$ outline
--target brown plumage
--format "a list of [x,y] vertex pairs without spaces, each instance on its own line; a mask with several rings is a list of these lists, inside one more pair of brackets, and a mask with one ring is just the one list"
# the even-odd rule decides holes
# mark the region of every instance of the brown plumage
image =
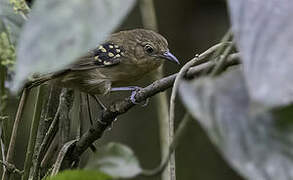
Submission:
[[114,87],[122,87],[134,85],[134,81],[138,80],[148,73],[156,69],[166,60],[173,61],[171,62],[179,63],[175,56],[174,56],[169,52],[167,40],[162,36],[154,31],[142,29],[135,29],[133,30],[123,31],[113,34],[102,44],[95,49],[91,51],[86,55],[77,60],[77,61],[61,71],[44,76],[38,79],[36,84],[51,80],[55,83],[63,87],[68,87],[77,89],[90,94],[106,94]]

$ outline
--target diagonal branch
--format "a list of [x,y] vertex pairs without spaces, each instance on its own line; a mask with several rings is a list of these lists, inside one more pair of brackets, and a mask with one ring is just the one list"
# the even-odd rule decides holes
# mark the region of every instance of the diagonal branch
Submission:
[[[88,131],[83,134],[81,138],[77,141],[75,146],[72,151],[67,153],[66,158],[65,156],[64,161],[70,161],[63,164],[71,164],[75,161],[79,159],[79,158],[91,145],[95,141],[102,137],[103,133],[107,128],[114,120],[118,116],[125,113],[129,110],[136,105],[131,102],[130,97],[123,100],[114,103],[110,108],[103,112],[99,120],[94,122],[94,123]],[[171,75],[161,79],[154,82],[148,86],[142,89],[137,93],[135,97],[137,102],[141,102],[148,98],[153,96],[158,93],[162,92],[169,88],[173,86],[177,73],[172,75]],[[190,68],[186,73],[185,78],[190,78],[199,77],[202,72],[215,66],[216,63],[213,61],[200,61],[203,63],[195,67]],[[231,54],[227,59],[225,63],[225,67],[233,65],[239,64],[239,54]],[[62,167],[62,169],[66,169],[71,167]]]

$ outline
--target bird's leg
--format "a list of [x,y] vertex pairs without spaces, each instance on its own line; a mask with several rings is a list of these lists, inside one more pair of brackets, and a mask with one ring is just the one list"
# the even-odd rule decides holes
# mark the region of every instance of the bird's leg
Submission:
[[[92,118],[91,111],[89,103],[89,95],[93,98],[94,98],[97,103],[101,108],[102,110],[102,114],[106,109],[107,111],[107,109],[103,103],[97,98],[99,97],[95,97],[97,96],[90,94],[88,94],[86,95],[87,99],[87,103],[89,116],[91,124],[92,126],[93,124]],[[100,121],[100,123],[105,124],[105,123]]]
[[91,111],[90,102],[89,96],[90,95],[86,94],[86,98],[87,104],[88,113],[90,121],[90,124],[93,125],[92,115]]
[[[111,88],[111,91],[131,91],[131,94],[130,99],[133,104],[141,104],[137,102],[136,103],[135,96],[139,90],[143,89],[142,88],[137,86],[129,86],[127,87],[119,87]],[[144,107],[145,105],[146,107],[149,101],[148,97],[142,105]]]
[[[102,115],[100,116],[103,116],[103,112],[107,110],[107,108],[102,102],[96,95],[92,95],[91,93],[91,95],[95,100],[97,104],[101,107],[102,111]],[[111,130],[113,126],[113,124],[112,122],[108,129],[109,130]],[[113,122],[114,122],[118,119],[116,117]],[[100,121],[100,123],[105,124],[104,122]]]
[[90,94],[94,99],[98,105],[99,105],[101,109],[105,111],[106,109],[107,111],[107,108],[97,96],[95,95]]

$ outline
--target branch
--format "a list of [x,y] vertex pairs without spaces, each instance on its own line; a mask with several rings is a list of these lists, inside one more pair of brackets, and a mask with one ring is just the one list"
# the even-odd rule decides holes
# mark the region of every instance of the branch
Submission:
[[10,172],[11,173],[16,173],[21,174],[24,172],[22,171],[18,169],[17,169],[15,165],[7,162],[5,161],[0,160],[0,163],[4,165],[6,168],[6,170]]
[[25,159],[24,168],[24,173],[22,176],[22,180],[27,180],[29,176],[30,171],[32,164],[33,155],[38,129],[41,116],[42,106],[44,91],[44,90],[43,86],[39,86],[36,93],[38,93],[36,95],[34,107],[33,118],[31,122],[30,132],[29,137]]
[[59,105],[61,106],[60,112],[59,131],[59,142],[61,147],[67,142],[70,140],[70,116],[69,118],[70,111],[73,105],[74,97],[73,90],[71,89],[64,89],[64,90],[60,97],[60,102],[63,102]]
[[[67,91],[64,89],[63,88],[61,92],[57,91],[54,92],[60,94],[59,99],[57,109],[53,119],[50,123],[50,127],[46,127],[46,133],[43,138],[43,140],[39,148],[37,153],[35,162],[36,162],[33,168],[33,175],[34,175],[33,179],[37,179],[36,178],[39,173],[40,167],[41,162],[45,155],[47,151],[45,150],[47,150],[54,139],[56,134],[59,129],[58,125],[59,123],[60,115],[62,108],[62,104],[64,104],[65,98],[63,97],[67,96],[65,94]],[[54,97],[55,101],[57,100]],[[49,101],[50,105],[52,104]],[[51,116],[52,115],[51,113],[53,112],[50,112]]]
[[[99,120],[94,122],[94,123],[88,131],[83,134],[81,138],[77,141],[75,146],[72,151],[68,153],[66,158],[63,160],[70,161],[63,164],[71,164],[75,161],[78,160],[81,155],[89,148],[92,143],[102,137],[103,134],[109,125],[111,125],[115,118],[120,115],[125,113],[132,108],[135,104],[131,103],[130,97],[118,102],[115,102],[110,108],[103,112]],[[163,91],[173,86],[177,73],[172,75],[171,75],[161,79],[154,82],[150,85],[142,89],[136,94],[135,98],[137,102],[141,102],[150,97],[154,96],[154,95]],[[192,78],[200,76],[202,72],[215,66],[216,63],[212,61],[208,62],[202,58],[206,58],[213,49],[209,49],[209,50],[199,56],[198,66],[190,68],[185,74],[185,78]],[[239,54],[233,54],[228,56],[227,60],[225,64],[226,67],[233,65],[239,64]],[[62,167],[62,169],[66,169],[71,167]],[[199,64],[203,62],[205,64]]]
[[[23,115],[24,107],[26,103],[30,90],[26,88],[25,87],[22,93],[18,108],[16,114],[12,131],[10,139],[10,141],[6,157],[6,161],[9,163],[11,163],[13,161],[15,148],[17,133],[18,133],[18,129],[22,115]],[[5,169],[4,170],[2,176],[2,180],[8,180],[10,177],[10,172]]]

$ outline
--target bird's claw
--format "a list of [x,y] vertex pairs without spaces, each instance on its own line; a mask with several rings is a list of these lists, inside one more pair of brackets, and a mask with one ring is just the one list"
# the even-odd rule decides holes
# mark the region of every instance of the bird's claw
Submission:
[[136,89],[132,91],[130,98],[130,99],[133,104],[140,105],[143,107],[147,106],[149,101],[149,98],[148,98],[142,103],[136,102],[136,101],[135,97],[138,91],[142,89],[142,88],[137,87]]
[[111,91],[131,91],[131,94],[130,99],[133,104],[137,104],[143,106],[143,107],[147,105],[148,104],[148,100],[147,98],[143,104],[142,103],[138,103],[135,98],[136,95],[138,91],[139,91],[143,88],[136,86],[128,86],[126,87],[121,87],[111,88]]

